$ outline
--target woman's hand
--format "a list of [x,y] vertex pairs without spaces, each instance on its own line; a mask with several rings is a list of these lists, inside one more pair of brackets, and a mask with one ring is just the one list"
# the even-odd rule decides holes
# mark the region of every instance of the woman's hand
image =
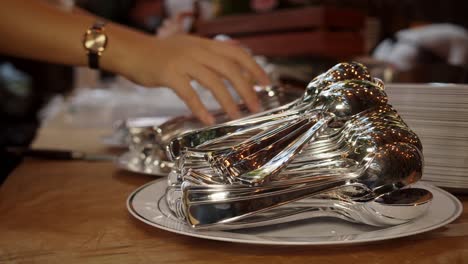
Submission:
[[241,116],[237,105],[222,80],[230,81],[249,109],[254,112],[260,109],[259,101],[253,88],[255,82],[265,85],[269,83],[268,77],[248,53],[239,46],[183,34],[177,34],[163,39],[149,37],[139,40],[135,40],[126,48],[127,52],[123,59],[119,62],[126,66],[119,72],[139,84],[146,86],[164,86],[172,88],[193,112],[196,117],[206,124],[214,124],[214,119],[203,104],[197,94],[190,85],[190,80],[195,80],[211,91],[230,118],[237,118]]

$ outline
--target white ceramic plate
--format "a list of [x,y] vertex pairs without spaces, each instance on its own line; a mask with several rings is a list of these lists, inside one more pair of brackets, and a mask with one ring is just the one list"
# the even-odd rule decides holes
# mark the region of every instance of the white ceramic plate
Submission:
[[130,195],[127,201],[127,208],[132,215],[141,221],[155,227],[172,232],[189,236],[215,240],[243,243],[282,245],[333,245],[371,242],[384,240],[413,235],[429,231],[445,225],[456,219],[462,213],[462,205],[459,200],[447,192],[426,183],[416,183],[415,187],[424,188],[431,191],[434,196],[431,206],[426,214],[412,222],[396,226],[380,228],[357,224],[353,224],[340,220],[329,218],[314,219],[278,225],[240,230],[220,231],[198,231],[194,230],[184,223],[171,215],[165,201],[166,179],[160,179],[149,183],[139,188]]

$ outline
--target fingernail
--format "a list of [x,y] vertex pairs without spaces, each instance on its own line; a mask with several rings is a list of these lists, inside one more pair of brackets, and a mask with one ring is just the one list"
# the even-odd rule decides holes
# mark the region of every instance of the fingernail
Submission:
[[255,113],[262,111],[261,110],[261,109],[260,105],[254,105],[256,106],[252,107],[251,111]]
[[255,101],[254,101],[249,104],[249,108],[251,112],[259,112],[261,110],[261,106],[259,101],[257,100]]
[[230,113],[231,118],[233,119],[237,119],[241,117],[241,115],[239,111],[235,111],[235,112]]
[[211,115],[207,115],[205,116],[204,116],[203,120],[205,124],[210,125],[214,125],[215,123],[215,118]]
[[264,78],[262,81],[262,84],[265,85],[270,85],[271,83],[271,81],[267,75],[265,73]]

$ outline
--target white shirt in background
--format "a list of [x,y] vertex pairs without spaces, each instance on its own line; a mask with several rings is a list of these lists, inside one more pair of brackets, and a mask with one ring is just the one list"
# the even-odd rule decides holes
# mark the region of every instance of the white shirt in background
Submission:
[[421,47],[432,52],[441,58],[445,59],[448,64],[459,66],[464,66],[468,64],[468,31],[460,26],[449,24],[434,24],[411,29],[402,30],[396,33],[396,43],[388,39],[381,42],[374,51],[373,56],[375,59],[387,62],[394,65],[398,70],[408,70],[418,64],[418,57]]

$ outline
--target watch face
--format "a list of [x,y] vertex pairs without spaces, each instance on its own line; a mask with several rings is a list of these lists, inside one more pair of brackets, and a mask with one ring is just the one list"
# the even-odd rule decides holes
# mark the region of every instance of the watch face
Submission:
[[84,47],[90,51],[96,53],[104,51],[105,48],[107,43],[107,37],[104,33],[100,31],[90,30],[85,35],[84,43]]

